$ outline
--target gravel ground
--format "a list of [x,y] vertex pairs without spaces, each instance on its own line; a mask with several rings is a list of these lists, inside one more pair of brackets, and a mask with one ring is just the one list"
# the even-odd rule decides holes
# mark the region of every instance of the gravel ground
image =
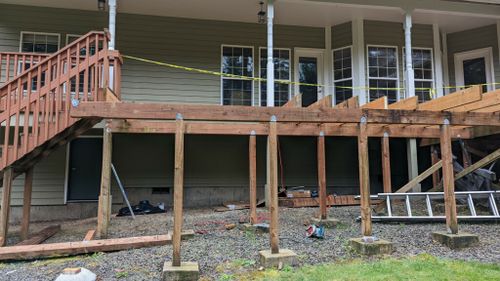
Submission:
[[[210,210],[186,210],[184,229],[192,229],[206,234],[196,234],[194,238],[182,243],[182,260],[199,262],[203,280],[218,280],[222,275],[241,270],[252,270],[257,268],[258,251],[269,247],[268,236],[236,229],[226,230],[224,224],[237,223],[242,218],[246,217],[247,211],[234,211],[222,213],[216,213]],[[101,280],[160,280],[160,274],[164,260],[171,260],[172,246],[163,246],[110,253],[101,253],[92,255],[24,262],[0,263],[0,280],[54,280],[65,267],[85,267],[97,274]],[[314,208],[290,209],[280,209],[280,247],[291,249],[299,255],[300,264],[315,264],[356,257],[347,246],[347,238],[360,237],[360,225],[354,220],[359,214],[359,207],[341,207],[329,209],[331,216],[340,219],[341,223],[334,229],[327,229],[325,240],[309,239],[305,238],[305,224],[318,210]],[[482,224],[460,224],[460,230],[480,235],[481,242],[480,246],[462,250],[451,250],[432,242],[430,236],[430,232],[445,229],[444,224],[388,224],[376,223],[374,227],[374,235],[394,242],[396,247],[393,257],[400,257],[425,253],[444,258],[471,260],[492,263],[500,263],[500,224],[496,223]],[[167,214],[140,216],[133,222],[128,218],[113,218],[110,229],[110,238],[133,236],[163,234],[171,227],[171,212]],[[94,228],[96,224],[95,219],[63,222],[62,230],[46,242],[78,241],[83,238],[88,229]],[[15,243],[18,227],[12,227],[9,244]],[[52,223],[39,223],[32,226],[33,232]]]

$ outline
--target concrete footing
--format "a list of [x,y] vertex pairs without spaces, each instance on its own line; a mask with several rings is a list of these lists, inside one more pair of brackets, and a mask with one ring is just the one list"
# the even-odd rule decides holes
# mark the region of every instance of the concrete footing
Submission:
[[357,238],[353,238],[349,240],[349,244],[353,250],[355,250],[358,254],[370,256],[377,255],[389,255],[394,251],[394,247],[392,243],[388,241],[379,239],[374,241],[366,241],[371,239]]
[[445,231],[432,232],[432,239],[435,241],[452,249],[457,249],[470,247],[475,246],[479,244],[479,237],[474,234],[465,233],[451,234]]
[[332,228],[336,226],[339,222],[339,220],[334,218],[328,218],[324,219],[316,218],[312,218],[311,220],[311,224],[313,224],[323,226],[328,228]]
[[275,267],[279,268],[286,265],[297,265],[297,254],[292,251],[288,249],[280,249],[278,254],[271,254],[271,250],[267,250],[259,251],[260,263],[263,267],[268,268]]
[[180,266],[175,266],[177,267],[172,266],[172,262],[168,261],[164,263],[162,274],[162,281],[198,281],[200,276],[199,271],[199,267],[198,263],[194,262],[182,262]]

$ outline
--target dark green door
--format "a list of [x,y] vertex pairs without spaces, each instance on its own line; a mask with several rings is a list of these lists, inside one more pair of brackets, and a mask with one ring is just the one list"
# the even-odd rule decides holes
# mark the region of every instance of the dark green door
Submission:
[[72,141],[70,145],[70,151],[68,181],[67,201],[90,200],[97,200],[99,195],[101,177],[102,145],[102,138],[79,138]]

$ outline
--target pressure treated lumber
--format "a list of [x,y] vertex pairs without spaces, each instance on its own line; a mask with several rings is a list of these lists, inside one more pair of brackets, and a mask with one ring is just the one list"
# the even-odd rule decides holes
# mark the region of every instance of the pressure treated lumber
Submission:
[[455,107],[449,109],[449,111],[455,112],[459,111],[463,112],[468,111],[474,111],[483,110],[492,112],[497,111],[496,108],[499,103],[500,105],[500,90],[496,90],[489,92],[485,93],[482,95],[480,100],[474,102],[459,106]]
[[443,162],[444,161],[440,160],[439,161],[426,170],[422,173],[416,177],[414,178],[402,187],[395,192],[397,193],[405,193],[410,190],[421,182],[425,179],[439,170],[443,166]]
[[[431,146],[431,164],[434,165],[439,161],[440,161],[436,147],[435,145]],[[441,180],[440,174],[439,171],[435,171],[432,175],[433,188],[437,187],[440,184]]]
[[302,107],[302,94],[298,94],[294,96],[289,101],[282,106],[283,107]]
[[29,239],[25,239],[16,245],[16,246],[29,245],[35,245],[40,244],[54,235],[58,232],[60,231],[61,227],[60,225],[52,225],[43,229],[35,234],[30,238]]
[[269,175],[268,174],[269,182],[269,194],[270,202],[269,206],[270,218],[270,228],[269,232],[270,236],[271,253],[275,254],[279,253],[279,233],[278,200],[278,163],[277,140],[277,123],[275,118],[272,118],[269,124],[268,148],[269,150],[269,165],[268,169]]
[[370,188],[369,169],[368,146],[368,137],[366,131],[367,124],[366,120],[362,119],[359,125],[360,130],[358,138],[358,158],[359,172],[360,192],[361,228],[363,236],[371,236],[372,234],[371,212],[370,199]]
[[103,131],[103,142],[102,159],[101,182],[100,192],[98,206],[96,236],[101,239],[107,237],[111,211],[111,172],[112,150],[112,135],[111,131],[108,126],[108,121],[105,128]]
[[133,249],[145,247],[160,246],[169,244],[172,238],[168,235],[157,235],[155,236],[149,236],[122,238],[98,240],[46,244],[17,246],[4,247],[0,248],[0,260],[26,260],[43,258],[67,256],[92,253],[97,252],[106,252]]
[[178,267],[181,266],[181,236],[183,220],[183,200],[184,166],[184,123],[182,115],[178,114],[176,122],[175,147],[174,178],[174,205],[173,209],[174,215],[174,226],[172,238],[173,248],[172,266]]
[[256,143],[256,134],[251,134],[249,138],[249,187],[250,195],[249,197],[250,201],[249,205],[250,209],[250,223],[253,224],[257,223],[257,179],[256,181],[257,175],[257,169],[256,164],[257,160]]
[[375,100],[365,104],[361,106],[361,108],[370,109],[387,109],[388,107],[387,95],[382,97]]
[[441,125],[442,135],[440,140],[441,142],[442,167],[444,190],[445,213],[447,229],[448,233],[454,234],[458,234],[458,229],[457,212],[456,208],[454,176],[453,163],[453,158],[451,144],[450,131],[450,127],[446,119],[445,124]]
[[320,219],[327,219],[328,216],[327,211],[327,205],[326,170],[326,165],[325,142],[325,137],[321,133],[317,140],[317,157],[318,181],[319,191]]
[[413,110],[417,109],[418,105],[418,97],[416,96],[412,96],[414,97],[407,98],[394,103],[388,105],[388,109],[392,109],[409,110]]
[[85,236],[83,240],[84,241],[89,241],[94,239],[96,230],[94,229],[92,229],[88,231]]
[[20,235],[22,241],[28,239],[29,233],[30,214],[31,208],[32,189],[33,177],[33,167],[31,167],[25,174],[24,186],[23,197],[23,212],[21,224]]
[[390,151],[390,141],[389,136],[388,134],[384,134],[383,138],[381,140],[382,166],[383,188],[384,193],[392,193],[391,172]]
[[468,104],[481,100],[482,96],[482,87],[478,86],[473,87],[458,91],[454,93],[446,95],[442,97],[428,101],[424,103],[419,104],[418,109],[423,110],[440,111],[447,110]]
[[354,96],[350,98],[334,106],[334,107],[338,109],[347,108],[359,108],[359,100],[358,96]]
[[8,232],[9,221],[10,205],[11,197],[12,185],[14,174],[12,167],[7,167],[4,171],[3,177],[2,196],[0,215],[0,248],[6,245],[7,236]]
[[327,108],[331,108],[332,106],[333,101],[333,97],[332,95],[328,95],[326,96],[312,104],[307,107],[308,108],[312,109]]

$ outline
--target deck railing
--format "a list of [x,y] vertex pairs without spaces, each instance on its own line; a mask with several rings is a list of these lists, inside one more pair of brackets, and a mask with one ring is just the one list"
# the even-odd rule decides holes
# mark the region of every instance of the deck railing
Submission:
[[108,50],[108,38],[105,32],[90,32],[57,52],[44,59],[19,54],[6,56],[6,59],[15,61],[14,65],[28,60],[33,63],[29,68],[15,73],[0,89],[0,123],[4,133],[4,138],[0,168],[8,166],[32,150],[74,124],[78,120],[70,117],[70,108],[83,102],[100,101],[104,100],[103,89],[112,88],[119,97],[120,87],[121,63],[118,52]]
[[50,55],[50,54],[24,53],[10,52],[0,52],[0,87],[21,73],[30,68],[34,66]]

